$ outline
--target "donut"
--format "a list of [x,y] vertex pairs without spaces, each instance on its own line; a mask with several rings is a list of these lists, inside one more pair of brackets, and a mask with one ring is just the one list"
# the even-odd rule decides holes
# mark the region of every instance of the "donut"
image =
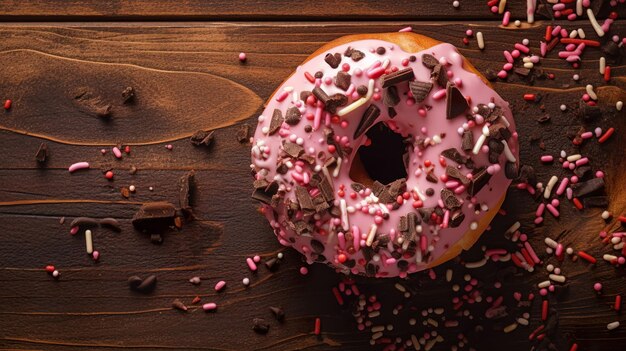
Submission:
[[[327,263],[340,272],[377,277],[401,277],[436,266],[455,257],[473,245],[499,210],[511,181],[519,175],[518,137],[509,105],[491,87],[488,81],[451,45],[411,32],[351,35],[331,41],[309,56],[272,95],[258,121],[251,148],[251,167],[254,180],[252,198],[261,202],[261,211],[267,218],[279,242],[302,253],[309,264],[316,262]],[[403,173],[399,176],[397,170],[385,179],[392,160]],[[401,145],[390,152],[384,148],[393,144]],[[370,153],[378,145],[378,155]],[[388,135],[378,139],[373,135]]]

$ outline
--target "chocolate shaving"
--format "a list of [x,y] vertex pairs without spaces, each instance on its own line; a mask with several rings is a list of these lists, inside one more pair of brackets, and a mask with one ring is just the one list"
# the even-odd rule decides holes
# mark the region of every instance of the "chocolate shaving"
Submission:
[[447,70],[443,65],[438,65],[436,66],[435,66],[431,73],[431,80],[435,82],[441,87],[446,87],[447,83],[448,83]]
[[592,179],[574,184],[571,184],[571,189],[572,187],[574,197],[582,197],[594,193],[599,190],[603,189],[605,185],[604,178],[594,178]]
[[448,82],[447,88],[447,98],[446,119],[452,119],[464,113],[468,109],[469,105],[467,101],[463,95],[457,87],[453,84]]
[[447,209],[454,211],[460,208],[461,207],[461,203],[452,191],[446,188],[442,188],[441,191],[440,195],[444,205]]
[[487,171],[486,167],[482,167],[475,171],[469,185],[468,189],[468,193],[470,196],[474,196],[487,184],[491,177],[491,176]]
[[459,164],[463,164],[466,162],[466,158],[455,148],[451,148],[441,151],[441,155],[448,159],[449,159]]
[[415,78],[414,73],[412,68],[406,68],[389,74],[384,75],[380,78],[381,80],[381,84],[382,88],[387,88],[397,84],[405,81],[409,81]]
[[283,149],[287,154],[293,158],[299,158],[304,152],[304,148],[301,146],[295,143],[289,142],[285,142],[283,145]]
[[252,329],[257,333],[262,334],[267,334],[269,330],[270,326],[268,323],[266,323],[264,319],[260,318],[253,318],[253,325]]
[[342,94],[335,94],[329,97],[324,90],[319,87],[317,87],[312,90],[312,92],[316,97],[319,100],[324,104],[327,111],[331,113],[335,113],[337,108],[346,104],[348,100],[346,96]]
[[267,204],[271,204],[272,196],[276,194],[278,190],[278,184],[275,180],[273,182],[262,188],[256,188],[253,193],[252,196],[253,199],[263,202]]
[[505,167],[505,176],[509,179],[515,179],[518,177],[519,173],[519,169],[517,163],[513,162],[506,162]]
[[279,129],[281,126],[283,122],[283,118],[282,111],[279,109],[274,109],[271,121],[269,127],[269,129],[268,134],[271,135],[275,134]]
[[98,221],[101,227],[104,227],[109,228],[117,232],[121,232],[121,226],[118,220],[117,220],[113,218],[104,218]]
[[237,139],[239,143],[246,143],[250,141],[250,126],[247,124],[242,124],[238,129],[236,133],[236,139]]
[[583,199],[584,208],[585,207],[592,207],[605,208],[609,205],[609,201],[607,196],[590,196]]
[[179,205],[181,209],[186,215],[190,215],[192,211],[191,203],[191,199],[193,191],[194,181],[195,175],[195,171],[191,170],[181,177],[179,181]]
[[580,178],[585,178],[591,171],[591,167],[586,165],[581,165],[583,166],[576,167],[574,170],[574,174]]
[[439,61],[432,55],[428,54],[423,54],[421,58],[422,58],[422,64],[426,67],[430,69],[433,69],[435,66],[439,65]]
[[473,148],[474,144],[473,135],[471,131],[466,131],[463,133],[462,140],[462,150],[467,151],[471,151]]
[[301,209],[306,212],[311,212],[315,210],[315,206],[313,205],[313,201],[308,191],[304,187],[300,186],[296,186],[295,191],[296,198]]
[[346,91],[349,87],[351,83],[351,75],[346,72],[342,71],[339,71],[336,76],[335,79],[335,84],[336,86],[344,91]]
[[176,210],[173,204],[166,202],[153,202],[151,203],[145,203],[134,215],[132,219],[132,223],[135,228],[141,231],[148,231],[157,232],[162,231],[170,226],[174,225],[174,219],[176,216]]
[[391,86],[383,90],[383,104],[388,107],[392,107],[397,105],[400,101],[400,97],[399,97],[397,88],[395,86]]
[[337,53],[331,54],[332,53],[327,53],[324,59],[326,63],[328,63],[331,68],[337,68],[341,62],[342,59],[341,54]]
[[285,123],[289,124],[290,125],[296,125],[300,122],[301,118],[301,114],[300,110],[296,107],[294,106],[295,107],[290,107],[286,112]]
[[380,115],[380,109],[376,105],[372,104],[366,109],[354,133],[353,138],[355,139],[359,137],[367,131],[373,124]]
[[123,103],[126,104],[131,102],[134,101],[135,97],[135,89],[132,87],[128,87],[123,90],[122,95]]
[[206,131],[200,130],[196,132],[190,137],[190,142],[195,146],[200,146],[202,145],[207,147],[212,145],[214,137],[213,138],[214,131]]
[[499,163],[499,158],[502,153],[504,149],[504,145],[502,142],[495,138],[489,138],[488,143],[489,148],[488,159],[491,164],[494,164]]
[[431,170],[427,172],[426,177],[427,181],[431,182],[432,183],[437,183],[438,181],[438,180],[437,176],[435,176],[433,171]]
[[152,292],[156,287],[157,281],[157,279],[156,275],[151,275],[146,278],[138,285],[134,288],[134,290],[145,294]]
[[41,163],[45,163],[47,160],[49,153],[48,148],[46,143],[42,142],[39,147],[38,151],[36,153],[35,158],[37,162]]
[[451,228],[455,228],[459,226],[462,223],[465,218],[465,214],[462,212],[457,212],[452,215],[450,219],[449,224]]
[[328,202],[334,201],[335,197],[334,196],[334,192],[333,187],[330,181],[324,176],[320,182],[319,186],[318,184],[318,189],[319,189],[324,199]]
[[462,182],[463,185],[468,185],[470,181],[458,168],[448,165],[446,167],[446,174],[450,177],[458,180]]
[[409,82],[409,87],[414,98],[416,102],[422,102],[427,97],[433,86],[433,84],[429,82],[414,81],[410,81],[412,82]]

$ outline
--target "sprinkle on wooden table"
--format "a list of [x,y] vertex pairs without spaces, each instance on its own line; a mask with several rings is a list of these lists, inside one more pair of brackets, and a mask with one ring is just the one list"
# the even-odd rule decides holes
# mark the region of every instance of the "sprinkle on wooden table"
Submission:
[[321,331],[321,322],[320,318],[316,318],[315,320],[314,329],[314,334],[316,335],[320,335]]
[[7,99],[4,104],[4,108],[5,110],[9,110],[11,108],[12,104],[12,100],[8,99]]
[[210,303],[206,303],[202,305],[203,310],[206,312],[215,311],[217,308],[217,304],[212,302]]
[[621,307],[621,294],[620,296],[619,294],[615,296],[614,306],[613,306],[615,311],[620,311]]
[[479,49],[483,50],[485,48],[485,44],[482,32],[477,32],[476,35],[477,42]]
[[541,317],[542,321],[546,321],[548,316],[549,303],[548,300],[543,300],[542,305],[542,310]]
[[93,247],[92,234],[91,230],[87,229],[86,231],[85,229],[85,237],[86,251],[88,254],[92,254],[93,252]]
[[578,256],[587,261],[590,263],[595,264],[597,261],[594,257],[590,255],[583,251],[579,251],[578,254]]
[[607,141],[614,132],[614,128],[612,127],[608,129],[598,140],[599,143],[603,143]]
[[596,32],[599,37],[603,37],[605,34],[605,32],[597,21],[594,14],[592,9],[588,8],[586,12],[590,22],[593,28]]
[[613,330],[619,327],[620,326],[620,322],[619,321],[615,321],[615,322],[608,323],[607,325],[607,329],[609,330]]
[[68,168],[68,170],[71,174],[72,173],[78,170],[82,169],[86,169],[90,167],[90,164],[87,162],[78,162],[73,164]]

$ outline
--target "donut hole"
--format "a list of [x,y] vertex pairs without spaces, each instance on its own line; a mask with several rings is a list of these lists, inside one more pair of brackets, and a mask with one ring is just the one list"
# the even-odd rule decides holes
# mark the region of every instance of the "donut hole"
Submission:
[[352,180],[369,187],[376,181],[384,184],[388,184],[398,179],[407,177],[406,167],[404,161],[404,156],[406,149],[403,137],[389,128],[383,123],[379,122],[368,130],[366,134],[371,141],[370,145],[363,145],[357,150],[357,154],[353,162],[349,173]]

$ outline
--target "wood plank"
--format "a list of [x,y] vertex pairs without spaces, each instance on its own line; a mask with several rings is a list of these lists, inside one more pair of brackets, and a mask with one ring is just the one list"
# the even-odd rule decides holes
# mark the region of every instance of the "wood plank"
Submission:
[[[255,349],[290,350],[295,348],[361,350],[369,346],[369,332],[358,332],[348,304],[339,307],[330,290],[342,279],[329,268],[315,264],[306,278],[300,275],[301,258],[295,251],[281,248],[250,197],[249,146],[238,142],[234,135],[243,122],[253,126],[262,103],[302,60],[325,42],[346,34],[398,30],[403,22],[373,22],[366,25],[351,23],[169,23],[141,25],[131,23],[14,25],[1,26],[2,46],[0,78],[0,98],[11,97],[15,102],[10,112],[0,112],[0,229],[0,348],[62,350],[141,348],[152,349],[228,350]],[[582,124],[576,114],[577,102],[588,82],[595,85],[603,105],[625,98],[626,66],[613,66],[613,80],[607,85],[597,71],[598,50],[587,49],[581,70],[573,70],[553,53],[539,65],[557,77],[553,80],[537,80],[532,87],[516,76],[494,83],[495,90],[511,103],[520,134],[522,162],[535,166],[540,180],[546,181],[555,170],[539,162],[540,149],[530,138],[539,134],[548,151],[573,150],[563,130]],[[608,309],[614,294],[626,292],[626,284],[619,271],[604,263],[592,268],[567,260],[561,265],[570,280],[570,294],[565,300],[550,299],[560,314],[558,333],[553,337],[559,349],[567,349],[573,339],[584,349],[618,349],[626,340],[625,328],[607,332],[605,324],[620,317]],[[541,250],[543,237],[561,235],[560,241],[599,257],[609,249],[595,238],[604,225],[598,208],[579,212],[563,200],[561,219],[546,218],[545,226],[530,226],[536,204],[526,193],[511,189],[504,206],[510,216],[498,216],[474,251],[461,256],[466,262],[481,254],[480,247],[497,248],[507,244],[502,234],[515,218],[525,223],[523,228],[542,260],[557,263]],[[419,273],[407,280],[356,279],[363,292],[377,295],[386,307],[382,321],[396,320],[396,329],[385,334],[406,339],[411,333],[422,334],[423,325],[409,326],[408,319],[431,307],[448,306],[453,295],[448,286]],[[514,350],[529,350],[528,333],[539,324],[540,303],[533,303],[530,327],[520,327],[510,335],[498,332],[523,310],[513,303],[513,291],[529,292],[546,274],[536,273],[505,278],[502,290],[481,285],[486,297],[503,294],[510,315],[496,322],[483,318],[487,303],[470,307],[486,331],[480,334],[468,320],[445,336],[449,342],[463,331],[472,347],[481,350],[500,343]],[[483,32],[488,43],[485,51],[478,50],[473,40],[468,47],[461,43],[467,23],[414,23],[414,29],[455,45],[479,70],[498,69],[503,64],[502,52],[523,36],[530,39],[535,52],[547,22],[517,30],[500,29],[495,22],[471,24],[472,29]],[[196,169],[197,185],[193,207],[198,220],[165,235],[163,245],[153,245],[146,235],[133,231],[130,219],[140,205],[148,201],[177,201],[177,180],[189,169]],[[626,187],[619,177],[626,169],[619,147],[626,134],[626,120],[608,112],[586,127],[617,128],[612,138],[603,146],[594,141],[585,144],[583,152],[606,171],[612,213],[626,212]],[[97,264],[85,255],[83,238],[68,234],[69,225],[58,223],[62,216],[116,217],[122,224],[121,234],[102,229],[94,230],[94,242],[103,255]],[[495,282],[496,269],[511,265],[503,262],[477,270],[466,270],[456,262],[435,269],[440,278],[451,267],[459,284],[464,285],[465,272],[485,282]],[[104,122],[75,100],[75,89],[83,87],[99,102],[112,104],[112,123]],[[196,308],[187,314],[169,308],[174,297],[188,302],[196,295],[219,304],[218,312],[210,315]],[[133,294],[125,284],[129,275],[158,274],[158,289],[151,295]],[[281,251],[287,256],[275,273],[262,268],[256,275],[249,272],[244,258],[257,254],[266,259]],[[208,149],[193,147],[186,138],[198,128],[216,129],[214,145]],[[99,152],[118,143],[132,144],[131,154],[119,160]],[[256,335],[251,329],[251,318],[263,317],[272,323],[268,336]],[[52,155],[44,167],[37,164],[33,157],[41,141],[47,142]],[[136,106],[121,104],[121,91],[130,84],[138,91]],[[273,320],[267,308],[271,305],[282,305],[288,316],[283,325]],[[72,162],[91,161],[92,169],[71,174],[65,170]],[[40,268],[52,262],[61,270],[62,278],[56,282]],[[525,92],[541,93],[544,104],[530,104],[521,99]],[[127,200],[120,195],[119,187],[137,185],[137,192]],[[393,285],[399,281],[415,294],[406,300]],[[322,319],[322,338],[311,334],[316,316]],[[214,293],[213,284],[223,278],[229,283],[224,293]],[[605,283],[605,295],[597,296],[591,287],[596,280]],[[105,180],[101,171],[112,167],[116,173],[114,181]],[[241,51],[248,53],[249,62],[242,66],[236,56]],[[193,276],[203,277],[201,286],[192,286],[187,280]],[[535,118],[549,113],[551,121],[541,126]],[[254,285],[246,290],[239,281],[247,275]],[[398,316],[391,315],[391,308],[399,303],[404,305]],[[584,77],[580,84],[570,79],[575,72]],[[617,22],[613,31],[623,33],[623,23]],[[131,164],[139,169],[135,176],[128,173]],[[588,23],[581,24],[586,32],[593,33]],[[566,113],[558,110],[561,103],[568,105]]]
[[[90,21],[123,20],[166,20],[170,21],[183,20],[337,20],[355,21],[366,20],[394,20],[399,21],[422,20],[499,20],[502,15],[493,14],[485,1],[460,1],[461,6],[455,9],[450,1],[439,2],[395,1],[355,0],[343,0],[325,4],[317,2],[296,2],[285,0],[254,0],[237,1],[221,0],[205,1],[201,0],[171,1],[164,0],[158,1],[143,0],[131,1],[65,0],[61,9],[59,2],[48,0],[3,0],[2,5],[3,10],[0,16],[0,20],[21,21],[60,21],[75,20]],[[605,18],[611,10],[616,10],[622,17],[626,12],[625,6],[611,7],[608,1],[597,0],[592,2],[592,9],[601,18]],[[526,19],[526,1],[508,1],[506,9],[512,13],[512,18]],[[547,19],[552,17],[551,11],[547,11],[546,3],[539,0],[536,19]],[[567,6],[574,8],[574,3]]]

